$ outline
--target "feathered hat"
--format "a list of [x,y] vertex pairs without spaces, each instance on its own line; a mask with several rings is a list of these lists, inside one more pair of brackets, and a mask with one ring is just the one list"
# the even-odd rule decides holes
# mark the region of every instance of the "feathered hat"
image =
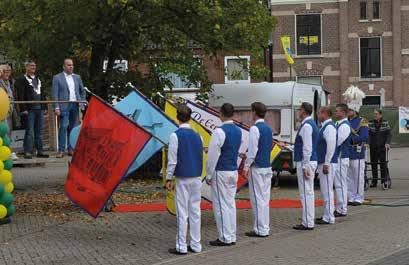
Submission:
[[357,112],[359,112],[362,105],[362,99],[366,96],[364,92],[357,87],[358,86],[351,85],[343,94],[344,97],[347,104],[349,108]]

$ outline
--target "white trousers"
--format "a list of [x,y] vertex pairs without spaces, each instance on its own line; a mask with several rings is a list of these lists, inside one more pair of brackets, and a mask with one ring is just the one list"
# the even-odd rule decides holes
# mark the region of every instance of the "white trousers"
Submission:
[[319,164],[321,165],[318,165],[318,170],[320,181],[320,188],[322,195],[322,196],[324,203],[324,208],[323,217],[322,215],[323,220],[332,224],[336,223],[335,222],[334,209],[335,211],[334,198],[334,189],[333,191],[334,183],[334,171],[336,168],[337,164],[331,164],[329,169],[329,173],[324,175],[323,170],[323,164]]
[[212,182],[212,199],[213,209],[216,221],[219,236],[219,240],[225,243],[229,243],[236,242],[236,231],[237,227],[236,220],[236,209],[235,196],[237,188],[238,171],[216,171],[213,177]]
[[347,180],[349,164],[349,158],[338,158],[338,163],[336,166],[334,182],[336,198],[336,211],[341,214],[347,214],[347,195],[348,187]]
[[186,239],[188,224],[190,228],[190,236],[191,240],[190,245],[195,252],[200,252],[202,249],[201,242],[201,208],[200,210],[201,195],[200,191],[202,184],[201,178],[177,178],[175,190],[176,202],[177,235],[176,236],[176,250],[183,253],[187,253],[187,248]]
[[271,168],[261,168],[251,167],[250,171],[249,186],[249,191],[250,199],[252,207],[254,219],[254,223],[253,230],[256,234],[264,236],[269,235],[269,209],[271,185],[272,172]]
[[311,178],[308,179],[304,178],[302,164],[301,162],[297,162],[296,166],[297,168],[297,175],[300,198],[302,205],[302,225],[309,228],[313,228],[315,223],[315,219],[314,188],[314,183],[315,171],[317,166],[316,162],[310,162],[309,169]]
[[350,164],[348,174],[348,201],[351,202],[356,202],[363,203],[364,201],[364,181],[365,159],[353,159],[355,160],[350,160]]

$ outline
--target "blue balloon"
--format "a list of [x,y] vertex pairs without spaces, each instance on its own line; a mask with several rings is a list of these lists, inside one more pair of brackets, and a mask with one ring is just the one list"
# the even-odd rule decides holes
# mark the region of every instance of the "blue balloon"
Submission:
[[71,130],[69,137],[69,147],[74,150],[80,133],[81,127],[81,125],[79,125],[75,127]]

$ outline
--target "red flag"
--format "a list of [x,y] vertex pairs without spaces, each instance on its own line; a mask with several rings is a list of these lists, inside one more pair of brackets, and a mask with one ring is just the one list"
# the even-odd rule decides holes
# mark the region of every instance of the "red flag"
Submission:
[[78,205],[92,216],[96,218],[108,200],[127,172],[132,163],[152,136],[142,128],[101,100],[94,96],[92,96],[83,122],[82,127],[69,170],[65,186],[65,190],[67,195],[71,201]]

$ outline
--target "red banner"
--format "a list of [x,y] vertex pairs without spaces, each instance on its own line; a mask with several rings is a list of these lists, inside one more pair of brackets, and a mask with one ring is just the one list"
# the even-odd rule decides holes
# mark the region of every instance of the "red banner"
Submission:
[[79,206],[91,215],[96,218],[108,200],[127,172],[129,167],[150,139],[150,134],[133,122],[114,109],[109,105],[96,97],[92,96],[83,122],[82,127],[69,170],[65,186],[65,190],[67,195],[71,201]]

